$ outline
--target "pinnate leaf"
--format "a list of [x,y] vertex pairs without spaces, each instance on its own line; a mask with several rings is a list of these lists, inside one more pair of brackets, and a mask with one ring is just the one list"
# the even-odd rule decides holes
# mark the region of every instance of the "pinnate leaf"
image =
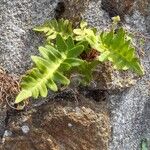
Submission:
[[70,41],[74,41],[69,36],[67,40],[63,39],[61,35],[57,35],[56,40],[56,46],[54,47],[50,45],[47,45],[39,48],[39,50],[42,56],[32,56],[32,59],[35,64],[35,68],[34,68],[27,73],[25,77],[22,78],[21,87],[21,91],[17,97],[15,102],[18,103],[32,96],[32,97],[37,98],[40,96],[42,97],[46,97],[48,93],[48,88],[52,90],[53,91],[57,91],[58,89],[56,83],[60,83],[64,85],[69,85],[70,81],[64,74],[65,71],[70,69],[72,67],[81,65],[83,61],[78,58],[77,58],[82,52],[84,48],[84,46],[80,45],[76,45],[72,42],[71,44],[67,42]]

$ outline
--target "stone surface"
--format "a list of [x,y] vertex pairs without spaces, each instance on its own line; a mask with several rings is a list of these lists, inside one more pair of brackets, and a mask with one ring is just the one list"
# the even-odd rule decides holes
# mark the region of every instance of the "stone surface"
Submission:
[[[34,149],[43,150],[87,150],[107,150],[108,146],[108,142],[110,135],[109,116],[106,110],[106,102],[100,102],[98,103],[92,100],[90,100],[81,95],[78,96],[78,102],[74,99],[74,95],[72,93],[68,93],[67,98],[66,98],[61,95],[59,95],[49,102],[36,108],[32,109],[32,111],[28,111],[18,115],[10,117],[8,126],[6,131],[11,131],[12,133],[11,135],[3,138],[3,143],[0,148],[3,150],[30,150]],[[27,128],[29,132],[23,132],[22,127]]]
[[[107,95],[107,101],[111,111],[112,138],[109,145],[109,150],[138,150],[140,147],[140,143],[143,138],[150,138],[150,97],[149,93],[150,81],[150,34],[150,4],[149,0],[86,0],[82,1],[72,0],[61,1],[57,7],[58,0],[37,0],[33,1],[29,0],[21,0],[23,1],[15,0],[11,1],[7,0],[0,0],[0,64],[4,67],[11,73],[22,74],[25,70],[31,66],[30,55],[37,53],[37,47],[42,42],[42,38],[34,33],[32,29],[35,25],[43,23],[45,20],[53,18],[54,16],[58,18],[61,17],[71,18],[75,23],[82,18],[88,21],[89,24],[100,29],[107,29],[110,25],[111,20],[110,18],[115,15],[120,15],[122,20],[122,25],[126,27],[129,31],[135,32],[136,36],[135,42],[138,48],[137,52],[142,55],[141,60],[146,72],[145,76],[138,80],[135,85],[121,92],[115,93],[112,92]],[[35,142],[42,150],[48,146],[49,149],[65,149],[67,144],[65,136],[70,139],[70,146],[75,146],[74,138],[80,139],[82,142],[77,141],[79,149],[85,145],[90,147],[92,149],[94,144],[96,150],[100,150],[100,145],[102,137],[97,134],[91,129],[89,124],[92,124],[92,119],[96,118],[95,124],[94,128],[101,132],[101,124],[99,124],[99,114],[104,114],[100,112],[102,105],[94,103],[95,110],[92,106],[92,102],[87,106],[84,113],[82,107],[77,107],[76,111],[79,112],[88,117],[77,118],[78,115],[73,110],[77,106],[70,101],[68,105],[67,97],[62,96],[63,102],[52,102],[46,106],[42,106],[37,113],[30,113],[20,120],[28,120],[25,125],[23,121],[19,122],[20,115],[13,118],[8,129],[13,129],[13,136],[5,139],[6,141],[1,148],[10,150],[11,149],[10,145],[14,144],[14,149],[20,148],[22,146],[28,149],[39,149],[33,143]],[[111,82],[110,86],[117,87],[120,83],[118,84],[117,78],[123,82],[124,79],[120,73],[118,74],[110,71],[110,73],[114,73],[114,78],[110,77],[106,82]],[[89,144],[86,143],[87,139],[76,132],[82,128],[82,133],[88,136],[91,130],[93,136],[92,138],[93,142],[89,137]],[[24,125],[29,126],[29,135],[23,134],[20,127]],[[143,52],[141,51],[142,47],[137,43],[141,43],[139,39],[142,35],[146,40]],[[16,129],[11,126],[16,118]],[[101,86],[101,80],[96,87],[104,90]],[[1,120],[5,120],[4,116],[6,112],[5,112],[0,116]],[[67,114],[62,113],[63,107],[67,112]],[[86,113],[90,110],[92,117]],[[60,131],[64,136],[58,136]],[[99,143],[94,143],[94,137]],[[61,115],[58,119],[57,111]],[[74,133],[73,136],[69,137],[70,133]],[[93,96],[96,92],[88,94]],[[63,130],[61,124],[63,123],[64,125]],[[97,101],[97,96],[95,95],[95,100]],[[68,107],[72,110],[68,112]],[[49,117],[44,118],[44,114]],[[50,125],[50,130],[46,127]],[[107,145],[107,141],[102,144]],[[54,122],[54,125],[48,123]],[[98,94],[102,94],[98,90]],[[50,116],[45,112],[47,111],[50,115]],[[52,116],[56,116],[53,118],[49,118]],[[38,137],[42,137],[40,141]],[[15,145],[15,140],[18,141]],[[57,6],[56,13],[54,13]],[[77,128],[73,129],[75,125]],[[100,78],[99,75],[96,79]],[[51,106],[54,105],[55,109]],[[88,91],[82,91],[86,93]],[[59,130],[60,128],[63,132]],[[49,141],[45,143],[49,139]]]
[[28,68],[31,66],[31,61],[30,56],[33,54],[37,53],[37,47],[41,41],[38,37],[32,30],[33,27],[44,22],[45,20],[50,19],[54,17],[54,11],[57,4],[57,0],[53,1],[54,0],[41,0],[43,1],[37,0],[34,1],[30,0],[21,0],[23,1],[17,0],[12,1],[6,0],[1,0],[0,3],[0,36],[1,34],[0,41],[0,65],[7,69],[10,73],[14,73],[21,74]]
[[82,18],[82,14],[85,10],[88,7],[89,3],[90,0],[61,0],[58,4],[56,9],[56,13],[55,17],[58,18],[63,18],[61,17],[71,20],[73,22],[73,26],[77,26],[79,23],[79,22]]
[[[34,128],[30,131],[30,134],[28,135],[17,135],[12,138],[10,137],[5,138],[5,140],[3,142],[6,144],[1,144],[0,149],[3,150],[32,150],[36,149],[41,150],[59,150],[59,147],[57,145],[55,140],[53,140],[53,138],[48,134],[42,130]],[[17,132],[16,130],[15,132]]]

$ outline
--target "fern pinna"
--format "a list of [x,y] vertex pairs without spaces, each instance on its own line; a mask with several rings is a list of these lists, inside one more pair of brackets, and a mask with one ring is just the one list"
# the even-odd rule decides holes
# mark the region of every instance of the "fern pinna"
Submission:
[[68,21],[70,20],[67,20],[61,19],[57,21],[54,18],[53,20],[45,22],[43,25],[35,27],[33,30],[39,32],[43,32],[45,35],[47,39],[47,41],[50,41],[57,38],[55,37],[59,34],[65,39],[69,38],[68,37],[73,35],[72,26],[71,22]]
[[74,42],[71,37],[67,37],[69,38],[67,40],[63,40],[62,36],[58,34],[56,38],[56,46],[47,45],[39,48],[40,53],[43,57],[36,56],[32,56],[32,59],[36,66],[36,68],[34,68],[28,72],[28,74],[24,77],[23,77],[21,85],[22,89],[16,99],[16,103],[18,103],[25,99],[26,99],[32,96],[36,99],[39,95],[43,97],[46,97],[48,92],[46,88],[49,88],[54,91],[57,91],[57,87],[56,82],[58,82],[58,80],[61,84],[68,85],[70,82],[68,78],[63,75],[64,72],[74,66],[76,66],[80,65],[83,61],[77,58],[82,52],[84,48],[82,45],[75,45]]

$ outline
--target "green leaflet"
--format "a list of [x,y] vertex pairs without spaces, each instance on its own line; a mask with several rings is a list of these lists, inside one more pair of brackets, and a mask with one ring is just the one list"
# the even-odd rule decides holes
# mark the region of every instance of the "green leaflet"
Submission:
[[80,41],[86,41],[90,44],[92,48],[95,48],[95,46],[98,40],[97,41],[97,36],[95,36],[95,29],[91,29],[83,28],[84,29],[80,28],[82,29],[75,29],[73,30],[74,34],[76,34],[75,40]]
[[[21,87],[21,91],[17,97],[15,103],[18,103],[30,97],[38,98],[39,96],[46,97],[48,92],[47,88],[51,89],[53,91],[57,91],[57,87],[56,82],[58,82],[64,85],[68,85],[70,82],[68,78],[63,75],[64,71],[69,69],[74,66],[79,66],[79,65],[84,62],[78,58],[77,57],[83,52],[84,48],[84,46],[80,45],[75,45],[71,37],[69,37],[65,42],[61,35],[58,34],[56,38],[56,47],[50,46],[52,45],[47,45],[39,48],[40,54],[42,55],[41,57],[37,56],[32,56],[32,59],[36,66],[36,67],[29,71],[26,76],[22,78]],[[67,43],[68,39],[72,44],[73,45],[67,44]]]
[[72,36],[72,24],[67,20],[61,19],[57,21],[58,20],[54,19],[46,22],[42,25],[36,27],[32,30],[39,32],[43,32],[45,35],[47,39],[47,41],[48,41],[52,42],[50,41],[57,38],[55,37],[59,34],[65,39],[66,39],[70,36]]
[[141,142],[141,150],[148,150],[149,148],[148,140],[147,139],[143,139]]
[[99,63],[98,61],[93,61],[91,62],[86,62],[81,64],[79,68],[78,67],[80,74],[81,72],[82,78],[82,82],[81,80],[82,84],[87,85],[89,84],[92,79],[92,72]]

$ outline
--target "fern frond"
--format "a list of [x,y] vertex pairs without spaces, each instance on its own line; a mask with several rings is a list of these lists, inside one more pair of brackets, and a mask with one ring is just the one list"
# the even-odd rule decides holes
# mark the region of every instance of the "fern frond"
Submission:
[[131,41],[126,39],[126,34],[124,29],[122,28],[119,29],[115,34],[113,30],[109,32],[101,33],[100,38],[100,46],[97,50],[101,52],[101,55],[98,57],[99,61],[103,61],[102,62],[107,60],[111,61],[114,65],[115,68],[118,69],[126,70],[129,69],[135,72],[140,75],[143,75],[144,73],[143,68],[142,68],[138,59],[135,54],[135,49],[132,44]]
[[92,48],[95,48],[96,44],[98,41],[98,37],[96,36],[96,32],[97,32],[95,28],[87,28],[87,23],[83,22],[81,22],[80,27],[81,28],[75,29],[73,31],[76,36],[75,37],[76,42],[77,41],[86,41],[90,44]]
[[43,32],[45,35],[47,39],[47,41],[51,41],[52,40],[57,38],[55,37],[59,34],[65,39],[67,39],[70,35],[71,37],[73,32],[72,29],[72,24],[67,20],[61,19],[57,21],[58,20],[54,19],[53,20],[46,22],[42,25],[40,26],[35,27],[33,30],[39,32]]
[[148,146],[149,148],[149,143],[148,139],[142,139],[141,144],[141,150],[148,150],[149,149]]
[[58,34],[56,38],[56,46],[54,47],[50,45],[48,45],[39,48],[40,54],[42,55],[41,57],[37,56],[32,56],[32,59],[36,66],[35,68],[28,72],[26,76],[22,78],[21,87],[21,91],[17,97],[15,102],[18,103],[32,96],[37,99],[39,96],[46,97],[48,92],[48,88],[52,90],[53,91],[57,91],[57,87],[56,83],[58,82],[64,85],[68,85],[70,83],[69,79],[65,76],[63,75],[64,71],[68,70],[72,67],[81,65],[84,61],[77,58],[82,52],[85,46],[81,45],[75,45],[72,38],[70,36],[67,40],[63,40],[62,36]]
[[90,44],[91,48],[93,48],[100,52],[101,53],[100,56],[97,57],[98,60],[102,62],[108,60],[112,62],[114,66],[114,68],[119,69],[125,70],[129,69],[135,72],[140,75],[143,75],[144,73],[142,66],[141,66],[139,61],[135,54],[135,49],[132,44],[130,40],[127,39],[127,36],[125,30],[122,28],[119,29],[115,34],[113,30],[112,30],[109,32],[106,31],[101,33],[100,35],[92,28],[87,28],[87,24],[83,23],[85,24],[82,23],[79,29],[74,29],[73,31],[76,36],[75,37],[76,40],[79,41],[86,41]]

